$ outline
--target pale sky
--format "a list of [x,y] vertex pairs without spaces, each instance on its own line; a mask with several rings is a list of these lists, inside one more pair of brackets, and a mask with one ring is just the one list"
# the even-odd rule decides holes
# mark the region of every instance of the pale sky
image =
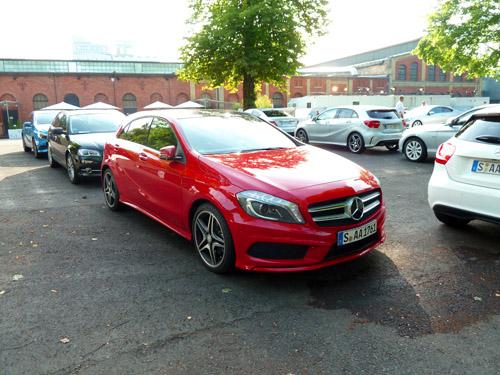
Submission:
[[[183,39],[188,31],[185,21],[189,16],[188,0],[89,0],[77,2],[73,0],[14,0],[2,5],[0,54],[0,58],[29,58],[72,59],[72,37],[80,37],[94,43],[107,44],[119,40],[131,41],[135,46],[138,55],[154,57],[162,61],[178,61],[178,49],[183,43]],[[425,32],[427,15],[437,6],[438,0],[330,0],[330,24],[327,34],[310,45],[307,53],[302,60],[305,64],[317,63],[340,57],[417,38]]]

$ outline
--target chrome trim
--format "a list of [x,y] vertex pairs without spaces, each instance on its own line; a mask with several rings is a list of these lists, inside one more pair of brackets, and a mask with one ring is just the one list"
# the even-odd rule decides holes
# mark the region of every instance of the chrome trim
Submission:
[[361,198],[363,202],[364,203],[365,203],[380,196],[380,192],[376,191],[374,193],[369,195],[370,196],[363,197]]
[[342,214],[326,216],[315,218],[313,218],[313,221],[318,222],[329,221],[333,220],[350,219],[350,217],[345,213]]
[[316,208],[311,208],[307,211],[309,211],[309,213],[314,213],[319,212],[336,209],[345,208],[346,206],[346,202],[341,202],[343,203],[338,203],[330,205],[321,206]]

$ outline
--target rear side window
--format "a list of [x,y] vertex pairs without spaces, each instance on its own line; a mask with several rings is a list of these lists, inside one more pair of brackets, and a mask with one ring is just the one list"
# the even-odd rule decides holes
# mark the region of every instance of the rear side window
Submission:
[[264,110],[266,111],[262,111],[269,117],[287,117],[287,114],[281,111],[275,110]]
[[326,120],[335,118],[337,111],[336,109],[332,109],[324,112],[320,115],[319,115],[318,119],[321,120]]
[[491,117],[493,118],[478,119],[465,125],[456,135],[456,137],[462,140],[473,142],[489,143],[500,144],[500,117]]
[[177,145],[177,140],[173,130],[170,124],[166,120],[159,118],[155,118],[152,123],[149,133],[148,139],[147,146],[152,148],[156,150],[159,150],[164,147],[168,146]]
[[399,119],[399,115],[398,117],[396,110],[369,110],[371,111],[367,111],[367,113],[370,118],[377,119],[387,119],[385,120]]
[[127,127],[119,136],[119,138],[143,145],[147,145],[149,127],[152,117],[146,117],[144,118],[140,118],[135,120],[130,123]]
[[337,118],[358,118],[358,117],[357,113],[353,110],[349,109],[339,109],[337,114]]

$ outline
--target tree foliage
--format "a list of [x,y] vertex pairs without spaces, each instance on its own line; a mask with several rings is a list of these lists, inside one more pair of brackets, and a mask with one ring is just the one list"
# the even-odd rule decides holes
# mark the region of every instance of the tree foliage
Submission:
[[440,66],[443,70],[458,74],[466,73],[471,77],[489,77],[500,78],[500,13],[499,0],[441,0],[438,10],[430,16],[427,35],[421,39],[414,52],[426,62]]
[[192,16],[190,21],[198,30],[188,38],[186,43],[181,49],[181,59],[185,63],[179,74],[181,79],[202,82],[209,88],[223,86],[230,90],[235,90],[243,83],[244,108],[254,105],[256,83],[267,82],[283,88],[288,76],[294,75],[301,65],[298,59],[305,53],[307,37],[321,35],[326,24],[326,8],[327,0],[191,0]]
[[258,108],[270,108],[274,105],[272,105],[272,101],[270,99],[267,95],[263,95],[259,93],[257,93],[257,96],[255,102],[255,107]]

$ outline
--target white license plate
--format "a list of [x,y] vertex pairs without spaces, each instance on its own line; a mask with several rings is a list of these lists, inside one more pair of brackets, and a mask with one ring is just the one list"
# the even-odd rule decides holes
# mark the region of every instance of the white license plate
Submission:
[[474,160],[472,166],[471,171],[475,173],[491,174],[498,175],[500,176],[500,162],[491,162],[478,160]]
[[344,231],[338,232],[337,239],[337,245],[340,246],[359,241],[376,233],[377,231],[377,221],[372,221],[362,226]]

